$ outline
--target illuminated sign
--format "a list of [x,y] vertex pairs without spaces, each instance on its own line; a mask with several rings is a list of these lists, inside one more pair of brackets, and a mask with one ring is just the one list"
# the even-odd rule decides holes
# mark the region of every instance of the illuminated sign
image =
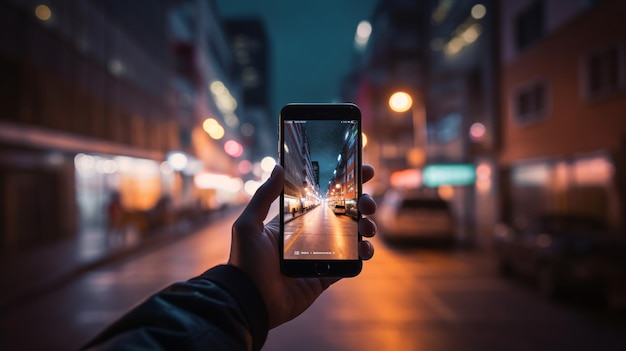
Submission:
[[425,167],[423,171],[423,184],[428,187],[436,187],[444,185],[459,186],[471,185],[474,184],[476,178],[476,174],[474,165],[468,164],[433,164]]

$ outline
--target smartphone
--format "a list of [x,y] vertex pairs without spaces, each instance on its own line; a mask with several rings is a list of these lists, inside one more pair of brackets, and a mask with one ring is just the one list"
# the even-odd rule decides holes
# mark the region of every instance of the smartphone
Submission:
[[346,103],[332,104],[288,104],[280,111],[279,132],[279,160],[285,171],[285,184],[280,197],[280,259],[282,273],[287,276],[296,277],[324,276],[333,277],[347,277],[359,275],[363,261],[359,258],[358,248],[361,237],[358,231],[358,221],[361,216],[357,204],[362,192],[361,170],[362,153],[361,113],[357,105]]

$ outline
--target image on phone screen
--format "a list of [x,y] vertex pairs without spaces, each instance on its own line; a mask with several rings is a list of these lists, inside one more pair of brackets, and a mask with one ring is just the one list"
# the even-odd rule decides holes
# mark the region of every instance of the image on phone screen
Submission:
[[357,120],[330,120],[304,119],[284,121],[284,139],[283,150],[285,177],[283,212],[284,239],[283,246],[283,258],[289,260],[358,260],[358,217],[357,200],[359,195],[360,165],[359,158],[359,129]]

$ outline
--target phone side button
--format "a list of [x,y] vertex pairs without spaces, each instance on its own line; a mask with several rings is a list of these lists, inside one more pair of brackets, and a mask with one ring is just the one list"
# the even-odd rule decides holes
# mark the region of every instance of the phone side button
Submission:
[[327,275],[330,270],[330,264],[328,263],[322,262],[318,262],[320,263],[316,263],[314,267],[315,269],[316,274],[321,275]]

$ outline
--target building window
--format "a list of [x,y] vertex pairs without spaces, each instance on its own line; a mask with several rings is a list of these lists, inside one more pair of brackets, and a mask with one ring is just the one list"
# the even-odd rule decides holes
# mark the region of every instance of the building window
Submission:
[[608,95],[616,92],[625,86],[624,71],[625,58],[623,45],[614,44],[599,50],[595,51],[589,54],[584,58],[583,65],[583,77],[584,93],[587,98],[592,99]]
[[543,1],[534,1],[532,4],[518,14],[515,19],[515,41],[517,49],[521,50],[542,38],[545,34],[544,6]]
[[541,81],[542,82],[536,82],[519,89],[514,98],[515,118],[518,123],[523,124],[527,124],[535,122],[544,118],[547,114],[547,88],[545,82]]

